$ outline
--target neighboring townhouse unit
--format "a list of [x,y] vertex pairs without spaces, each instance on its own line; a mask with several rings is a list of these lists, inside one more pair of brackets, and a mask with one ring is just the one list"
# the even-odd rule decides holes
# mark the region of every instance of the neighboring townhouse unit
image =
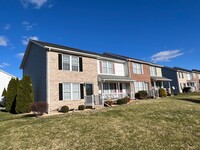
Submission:
[[161,66],[156,64],[154,64],[140,60],[124,56],[116,54],[110,53],[105,53],[103,54],[111,57],[120,59],[125,60],[128,62],[129,74],[130,78],[134,80],[134,92],[137,92],[143,90],[149,91],[153,89],[157,90],[160,88],[167,88],[168,91],[171,92],[171,88],[170,83],[171,79],[166,78],[162,76]]
[[99,94],[101,94],[102,95],[104,100],[111,99],[115,99],[122,98],[128,96],[132,98],[134,98],[134,93],[132,90],[131,86],[133,86],[134,79],[133,81],[130,77],[129,79],[128,69],[128,65],[126,61],[118,59],[111,58],[105,55],[101,55],[103,56],[99,57],[97,62],[98,66],[98,74],[99,90]]
[[170,82],[173,80],[171,78],[167,78],[166,76],[162,74],[162,69],[161,69],[163,66],[151,63],[150,64],[150,73],[151,81],[152,89],[156,89],[156,90],[160,88],[164,88],[170,93],[171,93],[171,89],[172,87]]
[[193,78],[193,75],[191,70],[189,70],[182,68],[178,67],[174,67],[175,71],[176,69],[177,75],[179,88],[179,92],[182,93],[182,89],[185,87],[191,87],[192,89],[192,91],[196,91],[197,89],[197,80],[196,82]]
[[197,70],[193,69],[192,71],[193,77],[193,81],[194,79],[196,86],[195,84],[196,91],[200,91],[200,70]]
[[[180,93],[179,84],[179,79],[178,78],[176,69],[165,66],[163,67],[162,68],[162,72],[163,76],[167,77],[168,78],[172,79],[171,85],[172,89],[172,93],[175,94]],[[181,91],[182,93],[182,88]]]
[[4,88],[7,89],[7,87],[9,83],[9,82],[12,78],[16,78],[16,77],[2,70],[0,70],[0,96],[1,96],[4,89]]

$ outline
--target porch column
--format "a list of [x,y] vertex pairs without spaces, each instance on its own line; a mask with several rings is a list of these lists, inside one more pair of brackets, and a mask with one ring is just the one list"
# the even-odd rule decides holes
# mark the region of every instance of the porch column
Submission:
[[155,79],[154,82],[154,89],[157,90],[156,83]]
[[170,90],[168,90],[171,95],[171,89],[170,80],[168,83],[169,89]]
[[101,89],[102,101],[104,99],[103,96],[103,81],[101,81]]
[[120,88],[120,83],[119,82],[117,83],[118,87],[117,97],[119,98]]
[[161,88],[164,88],[163,81],[161,81]]

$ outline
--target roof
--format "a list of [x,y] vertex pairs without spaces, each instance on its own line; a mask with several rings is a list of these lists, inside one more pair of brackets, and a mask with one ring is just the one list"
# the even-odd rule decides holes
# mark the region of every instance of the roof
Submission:
[[173,69],[183,71],[187,72],[191,72],[192,71],[184,68],[178,67],[173,67]]
[[151,76],[151,79],[157,81],[172,81],[172,79],[167,79],[169,78],[155,76]]
[[0,68],[0,72],[1,72],[5,74],[14,78],[17,78],[15,76],[2,70]]
[[200,70],[192,69],[192,72],[195,72],[200,73]]
[[26,60],[27,57],[32,44],[36,44],[41,47],[47,50],[47,49],[51,51],[68,52],[78,55],[91,57],[101,60],[107,60],[111,61],[124,63],[126,61],[119,59],[115,58],[98,53],[86,50],[82,50],[77,48],[74,48],[66,46],[55,44],[47,42],[39,41],[30,39],[28,44],[21,64],[20,67],[22,69]]
[[117,54],[115,54],[106,52],[102,54],[106,56],[111,56],[111,57],[124,60],[128,60],[141,63],[146,64],[153,66],[163,67],[163,66],[153,63],[138,59],[137,59],[130,57],[125,56]]
[[123,82],[133,82],[136,81],[130,78],[125,76],[121,76],[107,75],[98,75],[98,80],[99,82],[104,81],[108,81]]

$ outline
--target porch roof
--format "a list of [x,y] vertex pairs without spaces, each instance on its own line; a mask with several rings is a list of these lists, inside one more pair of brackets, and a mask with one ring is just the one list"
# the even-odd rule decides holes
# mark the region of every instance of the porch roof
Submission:
[[136,81],[128,77],[124,76],[120,76],[106,75],[98,75],[98,80],[99,82],[104,81],[111,81],[115,82],[113,81],[120,82],[132,82]]
[[172,81],[172,79],[167,79],[169,78],[155,76],[151,76],[151,79],[155,81]]

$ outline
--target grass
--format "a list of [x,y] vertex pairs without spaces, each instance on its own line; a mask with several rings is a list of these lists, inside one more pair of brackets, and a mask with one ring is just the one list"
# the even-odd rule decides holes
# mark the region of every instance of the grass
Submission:
[[54,116],[37,118],[27,117],[23,115],[12,115],[4,112],[0,112],[0,148],[5,149],[73,149],[150,149],[199,149],[200,145],[200,103],[199,105],[200,97],[199,92],[194,94],[183,94],[178,96],[170,97],[154,100],[137,101],[129,105],[124,105],[111,108],[107,108],[79,113],[73,113]]

